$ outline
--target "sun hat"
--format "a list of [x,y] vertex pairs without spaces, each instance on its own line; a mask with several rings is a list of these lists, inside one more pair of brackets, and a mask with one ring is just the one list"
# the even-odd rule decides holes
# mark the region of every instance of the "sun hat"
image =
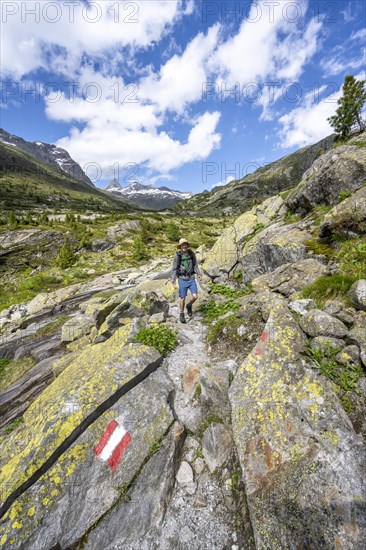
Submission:
[[189,243],[186,239],[182,238],[179,241],[177,248],[180,248],[182,244],[187,243],[189,247]]

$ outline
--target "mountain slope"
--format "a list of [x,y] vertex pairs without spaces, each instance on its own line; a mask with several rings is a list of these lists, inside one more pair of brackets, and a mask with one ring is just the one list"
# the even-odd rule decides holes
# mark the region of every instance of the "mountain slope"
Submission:
[[191,197],[192,193],[183,192],[171,189],[165,186],[157,187],[151,187],[134,182],[124,189],[115,178],[114,180],[105,187],[105,190],[115,195],[119,196],[132,205],[141,208],[156,210],[160,210],[171,207],[178,203]]
[[20,149],[23,151],[32,155],[42,162],[58,168],[59,169],[68,174],[74,179],[79,180],[88,185],[94,187],[93,183],[81,168],[77,162],[73,160],[67,151],[52,144],[40,142],[29,142],[17,136],[13,135],[2,129],[0,129],[0,141],[6,144],[11,145]]
[[0,142],[0,205],[3,211],[16,209],[20,210],[44,206],[51,208],[65,208],[79,210],[89,209],[94,210],[107,210],[116,209],[122,211],[132,209],[121,200],[83,181],[74,178],[57,167],[41,161],[34,156],[23,151],[18,147]]
[[303,174],[320,154],[328,150],[334,144],[334,136],[329,136],[317,143],[303,148],[261,168],[239,180],[234,181],[222,187],[216,188],[210,192],[201,193],[175,206],[173,209],[181,213],[186,212],[198,213],[202,215],[213,215],[224,212],[235,214],[246,211],[259,202],[281,191],[298,184],[301,180]]

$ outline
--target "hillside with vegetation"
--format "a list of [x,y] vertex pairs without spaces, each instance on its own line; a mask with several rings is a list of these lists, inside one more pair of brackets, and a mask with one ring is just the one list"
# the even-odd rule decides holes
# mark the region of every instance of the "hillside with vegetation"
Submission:
[[90,211],[94,212],[98,211],[105,212],[113,210],[120,212],[131,211],[131,207],[118,198],[83,181],[74,178],[56,167],[41,161],[34,156],[18,148],[0,141],[0,204],[3,218],[11,211],[27,212],[31,210],[41,213],[46,209],[57,212],[63,209],[76,211],[83,213]]
[[191,198],[180,203],[173,208],[179,213],[215,216],[224,212],[229,215],[236,215],[247,210],[271,196],[292,187],[300,182],[303,174],[321,154],[327,151],[334,144],[334,134],[313,145],[304,147],[278,160],[258,169],[239,180],[235,180],[224,186],[195,195]]

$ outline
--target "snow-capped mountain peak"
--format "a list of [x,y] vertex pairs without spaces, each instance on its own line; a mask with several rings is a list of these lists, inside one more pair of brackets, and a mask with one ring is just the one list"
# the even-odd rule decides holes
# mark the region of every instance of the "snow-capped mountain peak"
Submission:
[[123,188],[117,180],[113,180],[104,189],[120,196],[125,200],[137,206],[154,210],[158,210],[170,207],[181,201],[191,197],[193,193],[184,192],[173,190],[165,186],[159,187],[155,187],[141,184],[136,181]]

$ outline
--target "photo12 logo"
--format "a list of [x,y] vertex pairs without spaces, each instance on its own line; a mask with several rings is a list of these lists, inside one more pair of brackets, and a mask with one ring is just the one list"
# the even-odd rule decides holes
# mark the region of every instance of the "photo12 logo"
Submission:
[[326,103],[336,103],[338,99],[334,96],[339,92],[339,87],[335,82],[330,82],[323,84],[316,82],[310,87],[304,87],[298,82],[292,82],[282,83],[278,81],[273,81],[260,83],[255,81],[242,83],[238,82],[230,83],[224,81],[219,83],[207,81],[202,83],[202,100],[205,104],[209,101],[218,101],[224,103],[230,100],[238,104],[247,103],[255,104],[260,103],[264,96],[266,103],[271,105],[280,99],[292,104],[300,103],[304,97],[312,96],[312,103],[319,103],[320,101]]
[[122,104],[139,103],[138,93],[139,89],[138,85],[134,83],[125,84],[122,82],[117,81],[107,88],[103,88],[98,82],[89,82],[82,84],[77,81],[65,81],[61,83],[54,82],[26,81],[21,82],[8,80],[1,83],[1,103],[4,105],[11,101],[17,101],[23,104],[29,101],[36,103],[43,101],[47,104],[52,104],[57,103],[62,100],[66,100],[70,103],[74,103],[77,99],[81,99],[89,103],[97,103],[103,99],[107,99],[115,103]]
[[23,23],[39,23],[43,22],[52,23],[56,23],[63,19],[71,23],[81,19],[88,23],[94,24],[105,18],[111,19],[116,23],[130,24],[139,22],[139,13],[140,7],[138,3],[134,2],[129,2],[123,3],[115,1],[112,5],[108,2],[98,1],[91,1],[87,3],[79,1],[57,1],[45,2],[25,0],[26,1],[1,1],[1,22],[4,24],[8,23],[13,18],[17,18]]
[[255,24],[262,20],[273,24],[279,17],[284,21],[288,23],[295,23],[301,20],[308,9],[312,17],[318,22],[338,23],[337,10],[337,2],[310,2],[307,6],[304,2],[267,0],[268,1],[256,1],[252,2],[246,1],[203,1],[201,7],[201,18],[204,23],[217,19],[223,22],[231,22],[240,23],[244,21]]
[[202,163],[202,183],[205,184],[209,181],[209,178],[215,176],[215,180],[219,178],[222,184],[217,184],[217,186],[223,185],[232,181],[241,179],[264,165],[254,161],[252,161],[244,164],[237,162],[233,165],[229,166],[227,163],[205,162]]
[[124,164],[120,164],[119,162],[115,162],[113,165],[108,167],[108,170],[112,172],[109,178],[102,166],[96,162],[91,161],[82,166],[83,171],[87,175],[94,185],[104,179],[109,179],[118,181],[120,183],[128,184],[140,182],[137,178],[139,171],[139,164],[132,162],[128,162]]

